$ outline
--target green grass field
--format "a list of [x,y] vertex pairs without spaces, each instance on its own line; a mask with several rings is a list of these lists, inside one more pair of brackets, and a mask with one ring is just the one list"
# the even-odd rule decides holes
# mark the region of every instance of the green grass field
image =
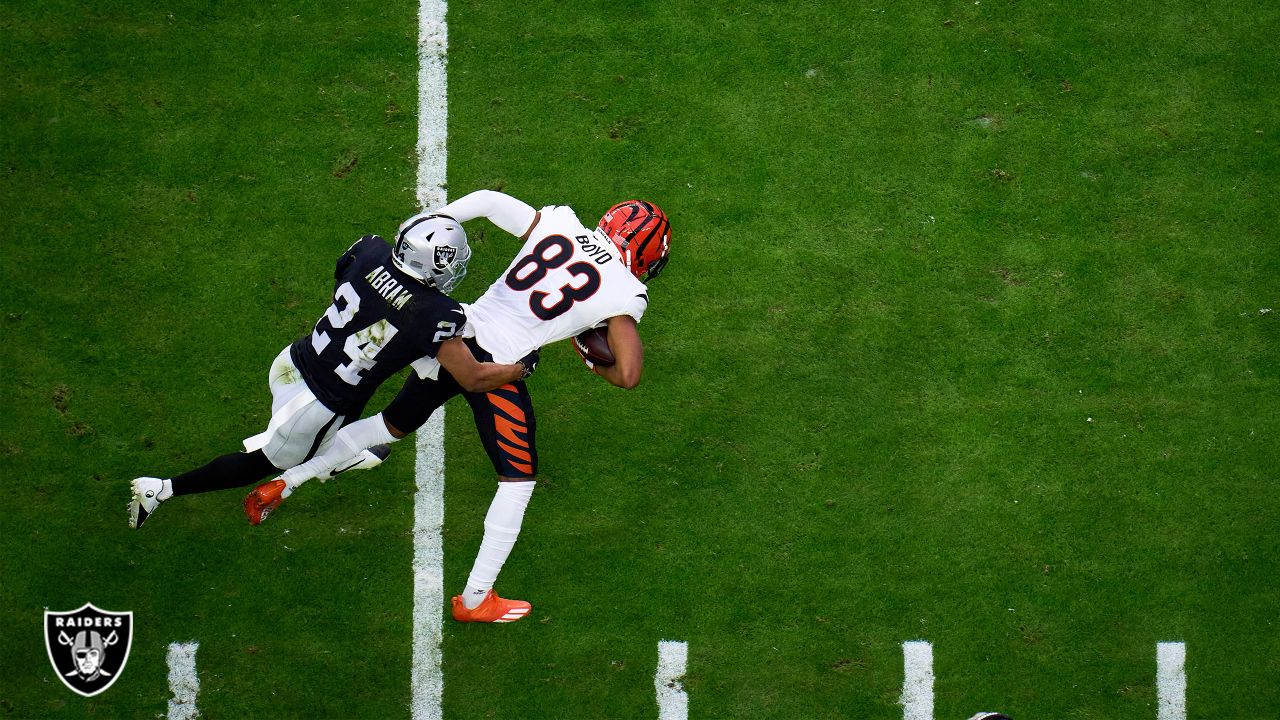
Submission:
[[[1280,143],[1280,6],[1264,2],[640,3],[452,2],[449,13],[449,196],[498,187],[534,205],[570,204],[587,220],[626,196],[653,199],[673,218],[673,262],[651,289],[644,384],[625,393],[586,373],[567,344],[548,348],[534,380],[543,475],[498,590],[534,603],[532,618],[509,626],[444,625],[444,712],[447,718],[653,718],[657,640],[688,641],[691,718],[901,718],[902,641],[933,642],[938,720],[995,708],[1018,718],[1156,718],[1155,643],[1186,642],[1189,718],[1280,718],[1280,443]],[[418,7],[412,2],[21,2],[0,5],[0,195],[4,260],[0,265],[0,717],[159,718],[168,710],[167,644],[197,639],[203,717],[408,717],[414,448],[402,442],[380,469],[304,488],[261,528],[243,521],[240,490],[179,499],[135,533],[125,526],[129,478],[180,473],[237,447],[269,419],[266,371],[276,352],[313,325],[330,300],[332,261],[362,233],[390,234],[415,208]],[[119,683],[87,701],[61,686],[45,654],[41,613],[86,603],[135,613],[134,649]],[[494,485],[464,403],[448,406],[444,590],[459,592],[473,559]],[[477,223],[463,301],[479,296],[519,246],[493,227]],[[378,410],[399,385],[391,382],[369,407]]]

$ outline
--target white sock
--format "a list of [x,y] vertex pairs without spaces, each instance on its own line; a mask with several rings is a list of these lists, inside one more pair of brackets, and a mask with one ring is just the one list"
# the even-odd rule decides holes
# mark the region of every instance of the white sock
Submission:
[[162,489],[157,495],[157,499],[160,501],[164,501],[173,496],[172,484],[172,480],[167,478],[162,480]]
[[485,530],[482,542],[462,597],[463,603],[468,609],[473,609],[481,603],[495,582],[518,537],[524,513],[536,483],[531,480],[516,482],[499,482],[497,491],[484,521]]
[[306,462],[289,469],[280,476],[291,490],[306,482],[352,460],[365,449],[381,444],[389,444],[398,441],[388,430],[380,412],[379,414],[352,423],[342,428],[335,436],[329,448],[323,453]]

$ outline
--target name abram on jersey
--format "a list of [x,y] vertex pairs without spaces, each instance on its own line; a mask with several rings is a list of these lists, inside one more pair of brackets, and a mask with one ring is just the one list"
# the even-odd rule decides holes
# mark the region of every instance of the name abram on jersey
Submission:
[[409,291],[393,277],[392,273],[380,264],[365,276],[365,280],[372,289],[384,297],[389,305],[397,310],[401,310],[414,297]]

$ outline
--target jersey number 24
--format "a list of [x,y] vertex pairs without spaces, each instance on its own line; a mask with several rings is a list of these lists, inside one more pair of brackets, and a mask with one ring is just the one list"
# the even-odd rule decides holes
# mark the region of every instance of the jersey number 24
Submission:
[[[376,365],[376,356],[397,333],[398,329],[384,318],[347,336],[343,348],[350,361],[335,368],[336,374],[345,382],[354,386],[360,384],[361,372]],[[336,291],[334,301],[317,324],[311,337],[312,347],[319,356],[331,342],[330,334],[321,328],[326,322],[333,331],[342,330],[354,317],[360,308],[360,297],[350,282],[344,282]]]

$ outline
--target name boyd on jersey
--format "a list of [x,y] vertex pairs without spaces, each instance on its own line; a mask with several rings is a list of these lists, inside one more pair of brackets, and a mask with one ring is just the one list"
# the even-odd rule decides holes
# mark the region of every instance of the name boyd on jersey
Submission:
[[594,239],[592,236],[579,234],[575,235],[575,239],[578,244],[580,249],[586,254],[598,265],[604,265],[612,260],[612,256],[605,247],[592,241]]

